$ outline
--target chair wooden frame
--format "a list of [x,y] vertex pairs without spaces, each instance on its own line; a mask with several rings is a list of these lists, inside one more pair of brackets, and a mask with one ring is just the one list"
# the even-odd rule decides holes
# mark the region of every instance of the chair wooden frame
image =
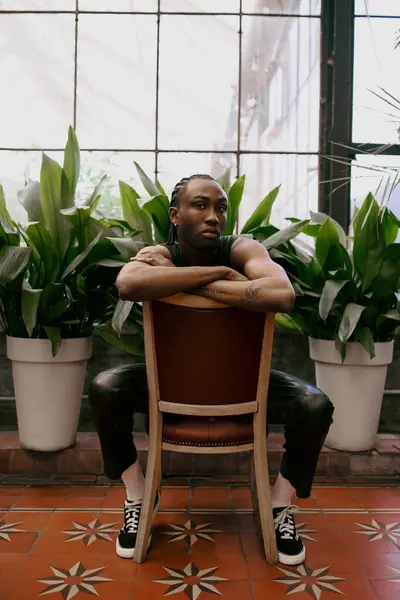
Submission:
[[[154,331],[151,302],[143,302],[146,367],[149,392],[149,429],[148,454],[144,496],[135,551],[133,561],[141,564],[146,558],[152,522],[153,510],[157,491],[161,488],[162,468],[162,449],[176,452],[204,454],[223,454],[252,451],[251,485],[253,509],[259,513],[267,563],[272,565],[278,563],[278,556],[272,510],[267,454],[266,415],[274,329],[274,313],[266,314],[260,362],[256,400],[241,404],[223,405],[187,405],[164,402],[160,399]],[[254,442],[233,446],[205,447],[173,444],[162,441],[163,412],[179,414],[202,416],[217,416],[253,413]],[[185,307],[201,309],[222,309],[230,307],[215,300],[187,294],[178,294],[162,299],[163,302]]]

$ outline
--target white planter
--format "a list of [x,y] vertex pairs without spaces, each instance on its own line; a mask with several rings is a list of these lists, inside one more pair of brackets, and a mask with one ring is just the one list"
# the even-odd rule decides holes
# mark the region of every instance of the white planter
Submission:
[[379,421],[388,365],[392,362],[394,342],[375,343],[376,357],[372,359],[362,345],[358,343],[352,343],[348,344],[346,359],[343,363],[333,341],[325,340],[310,339],[310,356],[315,362],[317,387],[327,394],[334,406],[333,423],[330,428],[325,444],[331,448],[350,451],[364,451],[371,450],[374,446],[379,425]]
[[11,360],[16,403],[19,436],[21,447],[31,450],[42,451],[54,451],[67,448],[75,444],[86,370],[86,361],[90,358],[92,350],[92,338],[63,339],[55,357],[52,356],[51,344],[48,340],[7,337],[7,356]]

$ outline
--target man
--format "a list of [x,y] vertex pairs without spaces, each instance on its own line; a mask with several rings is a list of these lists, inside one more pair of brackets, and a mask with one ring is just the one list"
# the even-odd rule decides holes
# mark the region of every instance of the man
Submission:
[[[131,262],[122,268],[117,279],[118,294],[123,300],[140,301],[153,300],[182,292],[217,298],[226,304],[245,309],[266,312],[283,312],[291,310],[296,295],[284,270],[270,259],[267,251],[259,242],[237,236],[221,236],[226,224],[227,214],[227,197],[220,185],[209,175],[194,175],[179,181],[172,194],[170,211],[171,229],[168,244],[143,248]],[[305,550],[302,540],[297,534],[291,505],[294,492],[301,498],[309,497],[319,454],[332,421],[333,405],[321,391],[298,379],[278,371],[271,371],[267,421],[285,424],[285,452],[279,474],[272,493],[273,514],[280,562],[289,565],[299,564],[305,560]],[[148,402],[145,364],[116,367],[97,376],[91,388],[89,398],[100,440],[106,473],[112,480],[122,478],[125,485],[127,498],[124,506],[124,525],[118,537],[116,549],[119,556],[129,558],[133,556],[144,490],[144,479],[133,443],[132,432],[134,411],[146,412]],[[158,508],[159,499],[157,495],[155,512]]]

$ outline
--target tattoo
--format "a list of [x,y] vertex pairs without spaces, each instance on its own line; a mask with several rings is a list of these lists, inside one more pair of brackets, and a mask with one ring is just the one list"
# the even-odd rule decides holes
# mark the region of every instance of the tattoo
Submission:
[[209,289],[207,286],[204,286],[199,288],[199,291],[205,293],[210,296],[222,297],[227,295],[226,292]]
[[249,303],[253,303],[257,301],[258,300],[259,292],[261,288],[261,286],[256,286],[252,283],[246,287],[244,293],[245,298]]

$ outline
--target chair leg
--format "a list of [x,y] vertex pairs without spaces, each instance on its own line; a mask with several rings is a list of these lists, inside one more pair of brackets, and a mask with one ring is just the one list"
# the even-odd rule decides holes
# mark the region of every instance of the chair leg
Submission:
[[255,435],[254,446],[254,462],[256,485],[258,498],[259,510],[266,560],[269,564],[273,565],[279,563],[276,541],[275,528],[273,519],[268,467],[266,447],[265,443],[259,443]]
[[145,487],[144,495],[139,526],[133,560],[136,563],[142,563],[146,559],[154,509],[156,494],[160,484],[160,477],[162,469],[162,464],[161,416],[157,415],[156,419],[160,421],[154,428],[149,437],[148,457],[146,470]]
[[259,513],[259,506],[257,490],[256,481],[255,471],[254,458],[254,454],[252,454],[250,458],[250,483],[251,497],[252,505],[254,513]]

